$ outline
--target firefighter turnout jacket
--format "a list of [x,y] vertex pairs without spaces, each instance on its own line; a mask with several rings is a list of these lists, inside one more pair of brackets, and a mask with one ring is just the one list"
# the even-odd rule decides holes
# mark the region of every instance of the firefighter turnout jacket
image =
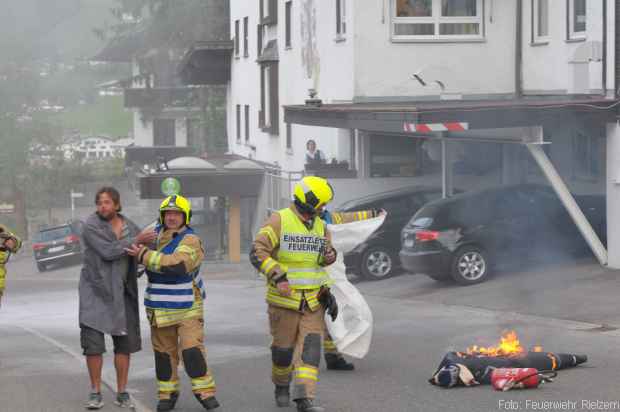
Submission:
[[[329,287],[333,282],[323,267],[334,262],[326,262],[323,256],[325,250],[331,249],[330,235],[324,223],[320,218],[316,217],[309,224],[305,223],[295,207],[291,206],[274,213],[269,217],[256,236],[250,256],[251,264],[267,277],[268,285],[266,299],[269,304],[291,310],[300,310],[304,300],[311,311],[315,311],[320,305],[318,295],[321,287]],[[284,296],[279,293],[275,284],[286,276],[292,292],[290,296]]]
[[159,229],[160,232],[156,241],[156,250],[152,250],[144,246],[138,254],[138,261],[145,265],[148,278],[148,284],[144,301],[151,324],[157,327],[169,326],[178,323],[183,320],[202,317],[205,294],[204,283],[200,274],[200,267],[204,257],[204,250],[201,240],[190,227],[185,226],[178,231]]
[[11,249],[5,246],[0,246],[0,296],[3,294],[5,286],[6,272],[6,265],[12,253],[16,253],[21,247],[22,243],[20,238],[13,233],[8,230],[4,225],[0,225],[0,245],[4,245],[4,242],[9,239],[14,239],[15,246]]

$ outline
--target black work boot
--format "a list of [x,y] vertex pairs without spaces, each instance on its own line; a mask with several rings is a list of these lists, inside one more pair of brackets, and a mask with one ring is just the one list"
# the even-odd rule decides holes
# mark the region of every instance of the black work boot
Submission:
[[177,392],[172,392],[170,398],[166,399],[160,399],[157,405],[157,412],[167,412],[173,410],[178,399],[179,393]]
[[196,399],[197,399],[206,410],[213,410],[219,407],[220,405],[216,398],[213,396],[204,399],[203,400],[199,394],[195,394]]
[[355,366],[351,363],[346,361],[344,357],[340,354],[325,354],[325,358],[327,366],[327,369],[331,370],[350,371],[354,370]]
[[290,404],[290,399],[289,386],[276,385],[275,388],[275,397],[276,405],[279,407],[288,407]]
[[325,412],[325,409],[319,406],[314,405],[312,399],[304,398],[300,398],[302,399],[296,399],[295,401],[297,405],[297,411],[300,412]]

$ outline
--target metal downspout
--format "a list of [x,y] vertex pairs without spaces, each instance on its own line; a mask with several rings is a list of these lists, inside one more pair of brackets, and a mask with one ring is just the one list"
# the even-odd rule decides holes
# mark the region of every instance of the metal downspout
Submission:
[[520,99],[523,95],[523,89],[522,68],[523,64],[522,59],[522,45],[523,41],[522,36],[522,25],[523,15],[522,4],[522,0],[517,0],[516,5],[516,23],[515,56],[515,98]]
[[606,266],[608,262],[608,256],[606,248],[602,243],[561,178],[553,165],[543,150],[542,146],[537,144],[526,144],[526,146],[539,166],[566,209],[582,235],[599,261],[601,265]]
[[602,25],[602,70],[601,68],[602,76],[602,95],[605,96],[607,95],[607,41],[608,43],[607,37],[608,33],[607,32],[607,0],[603,0],[602,11],[603,18]]
[[448,178],[447,149],[445,139],[441,138],[441,153],[442,175],[442,198],[448,198]]

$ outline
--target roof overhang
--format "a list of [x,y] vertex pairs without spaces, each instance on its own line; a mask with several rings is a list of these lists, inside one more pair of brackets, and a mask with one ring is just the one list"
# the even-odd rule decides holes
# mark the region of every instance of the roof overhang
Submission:
[[579,116],[583,119],[603,122],[615,121],[619,100],[606,99],[601,96],[559,97],[552,98],[528,98],[507,100],[462,101],[427,101],[415,102],[328,104],[318,106],[314,105],[290,105],[284,107],[286,123],[315,126],[363,130],[369,132],[402,134],[415,132],[415,125],[463,123],[467,124],[468,130],[536,126],[558,121],[567,116]]
[[264,64],[278,62],[279,60],[278,46],[277,39],[274,39],[269,41],[259,56],[256,61],[260,64]]
[[179,74],[185,85],[222,85],[226,84],[230,81],[231,71],[231,57],[234,46],[233,41],[204,41],[197,42],[188,50],[178,67]]

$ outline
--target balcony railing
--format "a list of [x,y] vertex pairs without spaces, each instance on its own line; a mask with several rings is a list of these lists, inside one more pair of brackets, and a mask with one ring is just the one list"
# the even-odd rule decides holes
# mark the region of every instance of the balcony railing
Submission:
[[163,108],[175,108],[200,107],[200,90],[196,88],[183,87],[181,88],[153,88],[131,89],[125,89],[124,94],[124,106],[127,108],[146,108],[150,107]]

